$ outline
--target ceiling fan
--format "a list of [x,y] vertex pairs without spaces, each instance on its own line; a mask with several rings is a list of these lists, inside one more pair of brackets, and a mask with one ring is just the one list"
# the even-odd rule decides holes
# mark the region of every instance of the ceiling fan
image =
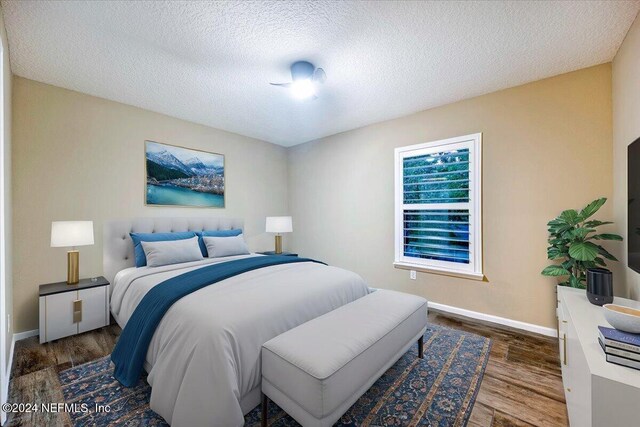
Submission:
[[322,84],[326,81],[326,74],[322,68],[315,68],[315,66],[309,62],[305,61],[297,61],[290,66],[291,72],[292,82],[286,83],[270,83],[271,85],[290,88],[293,96],[299,99],[305,99],[310,97],[317,98],[317,94],[318,86]]

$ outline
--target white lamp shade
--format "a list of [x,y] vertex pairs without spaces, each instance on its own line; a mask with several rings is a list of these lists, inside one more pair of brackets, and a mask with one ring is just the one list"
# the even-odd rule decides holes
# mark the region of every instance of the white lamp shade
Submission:
[[277,233],[283,233],[292,232],[292,216],[280,216],[278,217],[266,217],[266,232]]
[[51,229],[51,247],[68,247],[90,245],[94,245],[93,222],[91,221],[53,221]]

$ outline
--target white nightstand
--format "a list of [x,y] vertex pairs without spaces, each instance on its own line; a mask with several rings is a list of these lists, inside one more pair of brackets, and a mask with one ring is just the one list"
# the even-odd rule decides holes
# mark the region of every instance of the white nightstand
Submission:
[[40,343],[43,343],[76,334],[99,328],[109,324],[109,282],[103,277],[98,277],[97,280],[83,279],[77,284],[69,285],[65,282],[47,284],[39,286],[39,307]]

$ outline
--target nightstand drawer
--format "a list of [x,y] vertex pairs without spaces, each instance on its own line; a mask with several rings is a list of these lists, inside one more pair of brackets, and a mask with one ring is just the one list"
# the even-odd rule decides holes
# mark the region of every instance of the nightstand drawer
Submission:
[[78,324],[78,332],[80,333],[99,328],[108,324],[107,287],[97,287],[78,291],[79,298],[82,302],[82,318]]
[[106,281],[98,283],[87,280],[77,286],[71,286],[58,284],[46,285],[41,286],[39,302],[40,308],[40,342],[42,343],[88,331],[108,325],[109,321],[109,287]]
[[78,330],[78,326],[73,320],[73,309],[74,301],[77,300],[77,291],[71,292],[61,293],[43,297],[40,297],[40,341],[41,343],[76,334]]

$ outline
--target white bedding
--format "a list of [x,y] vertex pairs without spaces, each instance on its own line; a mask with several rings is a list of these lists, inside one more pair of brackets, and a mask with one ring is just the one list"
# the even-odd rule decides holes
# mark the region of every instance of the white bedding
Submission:
[[[342,269],[309,262],[274,266],[251,271],[206,287],[182,298],[169,309],[158,326],[147,352],[145,367],[149,373],[148,380],[152,388],[150,406],[174,427],[189,426],[213,426],[218,427],[244,425],[244,415],[259,403],[261,374],[260,367],[260,351],[263,343],[292,328],[361,297],[369,292],[366,283],[356,274]],[[255,255],[248,255],[151,268],[129,268],[119,272],[114,281],[110,308],[119,325],[123,328],[137,305],[149,289],[169,278],[201,266]]]

